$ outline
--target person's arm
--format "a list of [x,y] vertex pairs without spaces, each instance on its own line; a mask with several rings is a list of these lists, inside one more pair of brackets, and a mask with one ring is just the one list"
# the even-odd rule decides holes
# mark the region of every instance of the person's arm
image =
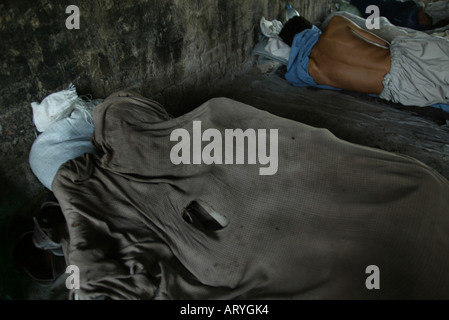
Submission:
[[337,25],[342,28],[346,27],[350,29],[353,34],[362,39],[370,43],[378,45],[382,47],[387,48],[389,47],[389,43],[372,33],[359,27],[358,25],[346,18],[341,16],[335,16],[331,21],[332,23]]

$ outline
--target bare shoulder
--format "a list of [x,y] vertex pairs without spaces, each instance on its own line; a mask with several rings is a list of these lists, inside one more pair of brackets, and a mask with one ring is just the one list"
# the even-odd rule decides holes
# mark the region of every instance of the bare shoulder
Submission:
[[335,15],[331,20],[330,20],[326,28],[326,31],[331,31],[335,30],[349,27],[353,27],[355,24],[350,20],[342,16]]
[[337,15],[333,17],[332,18],[329,22],[328,25],[334,24],[343,25],[352,24],[353,22],[347,18],[343,16]]
[[341,16],[334,16],[330,21],[324,33],[326,39],[331,40],[336,38],[340,39],[344,39],[350,42],[355,45],[364,41],[376,45],[383,47],[384,49],[388,48],[389,44],[383,39],[379,37],[373,33],[360,27],[356,23],[345,17]]

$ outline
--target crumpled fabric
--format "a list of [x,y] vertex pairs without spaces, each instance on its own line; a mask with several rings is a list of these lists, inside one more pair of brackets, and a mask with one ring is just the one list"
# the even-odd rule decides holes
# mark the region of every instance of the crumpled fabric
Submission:
[[33,121],[38,131],[41,132],[45,131],[49,126],[57,121],[70,115],[75,107],[75,102],[78,98],[75,87],[72,83],[68,89],[56,92],[50,95],[43,99],[42,103],[32,102],[31,105],[33,113]]
[[279,36],[280,31],[282,30],[283,26],[282,22],[275,20],[269,21],[262,17],[260,21],[260,26],[261,32],[264,36],[268,38],[267,43],[264,48],[264,49],[269,55],[273,55],[286,61],[288,61],[291,49],[287,44],[285,44]]
[[425,106],[441,104],[449,104],[449,42],[447,39],[436,37],[423,33],[418,33],[411,36],[403,37],[396,37],[392,42],[390,46],[391,58],[391,65],[390,70],[384,78],[383,82],[384,88],[379,97],[396,103],[400,103],[407,106]]
[[283,25],[281,21],[275,20],[269,21],[262,17],[260,21],[260,27],[262,34],[269,38],[274,38],[278,37],[283,27]]
[[[116,299],[437,299],[449,299],[449,183],[445,178],[415,159],[342,141],[327,131],[279,117],[227,98],[215,98],[184,115],[171,119],[158,103],[135,94],[120,92],[106,99],[94,112],[95,129],[93,143],[99,151],[98,155],[87,155],[65,163],[58,172],[52,187],[66,219],[69,236],[64,247],[68,264],[79,266],[80,289],[73,289],[80,299],[97,299],[101,297]],[[175,165],[170,160],[170,150],[177,143],[169,138],[174,129],[184,129],[193,137],[192,121],[201,121],[203,131],[212,128],[224,133],[226,129],[278,129],[279,170],[273,176],[260,176],[258,164],[226,165],[215,164]],[[222,229],[209,229],[196,214],[186,219],[190,202],[201,200],[227,219],[230,223]],[[380,290],[368,290],[366,267],[376,265],[380,270]]]
[[264,49],[268,52],[275,56],[279,57],[288,61],[290,55],[291,49],[290,47],[281,40],[274,38],[269,38],[267,44]]
[[71,85],[68,89],[56,92],[46,97],[40,104],[35,102],[31,103],[33,110],[33,119],[37,129],[40,133],[34,142],[31,148],[29,158],[30,168],[38,179],[47,189],[52,190],[51,184],[60,166],[67,161],[78,157],[86,153],[95,153],[96,151],[90,140],[94,129],[92,114],[93,110],[104,99],[86,100],[77,96],[75,85]]
[[88,123],[93,124],[92,116],[92,112],[96,105],[100,103],[103,99],[85,100],[77,95],[76,88],[72,83],[68,88],[51,94],[44,98],[41,103],[33,102],[31,104],[33,115],[33,121],[38,131],[43,132],[53,124],[62,119],[69,117],[74,112],[84,117]]
[[425,10],[427,14],[431,16],[434,24],[435,24],[445,19],[449,19],[449,1],[447,0],[439,0],[441,1],[432,2],[425,4]]

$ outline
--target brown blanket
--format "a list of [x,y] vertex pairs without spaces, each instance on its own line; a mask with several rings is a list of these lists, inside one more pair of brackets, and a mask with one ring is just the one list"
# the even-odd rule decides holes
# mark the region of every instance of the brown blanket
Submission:
[[[53,189],[63,209],[69,232],[65,252],[68,263],[80,267],[81,288],[75,292],[82,298],[109,297],[115,299],[328,299],[449,298],[449,182],[422,163],[411,158],[353,144],[338,139],[327,130],[315,128],[276,116],[226,98],[212,99],[184,116],[170,120],[161,105],[135,94],[122,92],[110,96],[94,110],[95,131],[92,141],[100,151],[100,156],[89,155],[70,161],[61,167],[53,184]],[[171,148],[178,142],[169,140],[174,129],[183,128],[192,134],[192,123],[200,120],[203,129],[215,128],[222,132],[228,129],[278,129],[279,168],[275,175],[259,175],[260,165],[248,164],[173,164],[170,159]],[[203,221],[204,216],[193,214],[188,209],[193,201],[205,203],[229,221],[228,226],[215,228]],[[367,278],[366,267],[376,265],[380,271],[380,289],[368,290],[365,284]]]

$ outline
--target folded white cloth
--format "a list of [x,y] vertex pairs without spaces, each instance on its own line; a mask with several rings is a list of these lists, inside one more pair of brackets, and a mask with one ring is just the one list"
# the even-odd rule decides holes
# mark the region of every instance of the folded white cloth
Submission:
[[86,153],[95,153],[96,151],[90,140],[94,129],[92,113],[94,108],[103,101],[103,99],[85,100],[77,96],[75,85],[70,85],[68,89],[56,92],[48,96],[39,104],[35,102],[31,103],[33,111],[33,120],[37,129],[41,133],[34,142],[31,149],[29,159],[31,168],[33,172],[42,184],[50,190],[52,190],[52,182],[60,166],[67,161],[78,157]]
[[40,104],[36,102],[32,102],[31,105],[33,112],[33,120],[36,127],[39,132],[42,132],[46,129],[52,124],[59,120],[69,116],[74,109],[74,104],[78,97],[75,86],[71,84],[68,89],[57,92],[50,95],[45,98]]
[[283,27],[283,25],[281,21],[275,20],[269,21],[262,17],[260,21],[260,27],[262,34],[269,38],[279,38],[279,34]]
[[75,110],[71,115],[56,122],[51,125],[41,134],[37,138],[34,142],[30,151],[29,159],[30,167],[32,171],[38,179],[47,189],[52,190],[52,183],[60,166],[66,162],[81,156],[86,153],[96,153],[96,149],[92,144],[90,140],[94,130],[94,125],[81,113]]
[[288,61],[289,59],[291,48],[281,40],[279,39],[273,38],[269,38],[267,44],[264,49],[273,55],[284,59]]
[[278,57],[286,61],[288,61],[291,49],[288,45],[283,42],[279,35],[283,27],[283,23],[277,20],[268,21],[263,16],[260,21],[260,28],[263,35],[268,38],[267,44],[265,45],[264,49],[269,56],[273,56]]
[[33,120],[36,127],[39,132],[43,132],[53,124],[60,120],[76,114],[75,117],[84,117],[87,122],[91,124],[93,123],[92,116],[92,111],[98,104],[102,102],[102,99],[89,100],[85,100],[78,96],[74,85],[72,83],[67,89],[53,93],[46,97],[44,99],[40,104],[36,102],[32,102],[31,105],[33,112]]

